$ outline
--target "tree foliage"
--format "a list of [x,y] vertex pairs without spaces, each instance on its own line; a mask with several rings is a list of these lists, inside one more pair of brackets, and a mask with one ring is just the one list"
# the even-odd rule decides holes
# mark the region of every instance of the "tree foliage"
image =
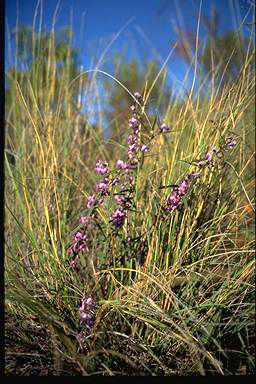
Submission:
[[204,68],[206,73],[214,73],[216,78],[224,84],[232,84],[237,78],[246,60],[247,49],[248,45],[248,39],[244,38],[236,32],[231,31],[218,38],[209,40],[205,48],[202,58]]
[[206,33],[206,39],[204,45],[200,38],[198,44],[198,51],[196,52],[196,35],[195,31],[179,28],[176,29],[177,40],[176,53],[189,64],[191,63],[195,54],[199,57],[198,63],[201,63],[204,74],[215,78],[216,82],[223,86],[233,83],[237,78],[246,60],[247,51],[251,52],[252,48],[249,44],[249,39],[243,36],[241,32],[234,30],[220,35],[219,22],[220,17],[218,11],[213,7],[210,19],[203,15],[202,16],[202,20]]
[[[6,108],[8,110],[10,106],[12,99],[11,95],[15,94],[12,88],[17,82],[25,95],[31,84],[37,100],[44,100],[50,96],[51,106],[55,106],[65,79],[66,84],[76,77],[79,73],[79,52],[77,48],[72,47],[72,30],[68,27],[63,28],[57,33],[50,31],[36,33],[30,26],[19,25],[12,33],[12,40],[15,40],[16,53],[14,65],[7,69],[7,73]],[[77,97],[78,89],[78,85],[76,84],[72,87],[71,98]]]

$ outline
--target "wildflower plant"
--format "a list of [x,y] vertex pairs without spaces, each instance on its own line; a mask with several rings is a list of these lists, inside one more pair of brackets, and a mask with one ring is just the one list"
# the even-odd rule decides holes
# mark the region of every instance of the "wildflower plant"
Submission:
[[[83,227],[73,234],[73,240],[68,250],[71,259],[70,266],[74,269],[78,269],[80,257],[86,252],[91,253],[88,248],[90,241],[90,227],[94,225],[102,229],[102,223],[97,209],[112,206],[112,211],[108,218],[108,222],[112,228],[108,235],[106,234],[103,240],[108,243],[109,248],[114,237],[118,238],[120,232],[130,218],[132,212],[141,213],[137,211],[135,195],[136,191],[135,185],[138,180],[138,168],[143,165],[142,160],[145,154],[151,151],[151,144],[156,136],[160,134],[164,134],[173,132],[165,122],[159,123],[159,131],[154,134],[154,127],[151,126],[151,135],[148,140],[144,143],[141,130],[145,123],[143,117],[137,104],[132,104],[130,108],[132,112],[132,117],[128,121],[129,132],[127,138],[127,149],[126,156],[122,159],[118,159],[115,164],[114,169],[111,170],[108,163],[102,160],[98,160],[95,166],[95,173],[101,176],[100,180],[96,182],[95,193],[89,196],[86,206],[86,210],[80,218],[79,222]],[[234,135],[229,134],[226,139],[221,139],[218,145],[213,146],[204,154],[198,159],[194,159],[190,164],[194,169],[185,175],[178,184],[174,184],[166,186],[160,186],[160,189],[172,188],[171,189],[160,208],[162,212],[159,217],[152,218],[153,225],[149,231],[148,236],[152,235],[158,219],[159,228],[164,223],[170,221],[170,217],[175,214],[175,211],[184,211],[184,201],[189,200],[190,196],[195,188],[199,188],[201,178],[205,169],[212,171],[224,157],[226,152],[234,148],[237,144],[237,140]],[[94,323],[94,314],[93,310],[97,303],[90,297],[84,297],[81,299],[80,314],[80,325],[82,329],[79,336],[86,335],[84,325],[89,329],[93,327]],[[124,244],[128,244],[137,239],[131,239],[129,229],[122,236]],[[141,94],[135,91],[134,95],[141,104],[143,102]],[[132,268],[132,264],[125,262],[122,257],[123,262],[119,266]],[[143,236],[138,236],[139,242],[145,244],[143,241]],[[109,268],[116,265],[115,262],[108,265]],[[130,228],[127,224],[126,228]],[[143,265],[143,261],[139,262]]]
[[[95,173],[104,177],[96,183],[95,193],[88,198],[85,212],[79,221],[83,225],[81,233],[81,227],[73,236],[73,241],[67,252],[72,257],[71,265],[74,269],[78,265],[79,255],[85,251],[89,240],[87,231],[92,223],[98,220],[97,208],[104,205],[107,199],[112,199],[113,211],[109,218],[109,222],[116,231],[120,230],[123,226],[130,210],[134,207],[133,195],[134,191],[134,182],[136,170],[139,164],[141,154],[148,152],[148,146],[139,139],[140,117],[137,106],[132,104],[131,109],[133,113],[132,117],[128,120],[128,125],[133,134],[129,134],[127,140],[128,144],[127,155],[125,160],[120,159],[116,161],[115,168],[110,175],[109,166],[107,162],[102,160],[98,160],[95,167]],[[133,94],[140,101],[143,99],[138,91]]]

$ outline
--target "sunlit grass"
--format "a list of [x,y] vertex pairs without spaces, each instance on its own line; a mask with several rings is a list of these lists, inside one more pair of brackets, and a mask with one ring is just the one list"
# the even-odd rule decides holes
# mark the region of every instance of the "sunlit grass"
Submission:
[[[136,174],[136,182],[133,200],[136,210],[130,212],[123,228],[115,235],[109,222],[113,204],[98,209],[102,227],[93,226],[89,252],[81,260],[81,268],[77,271],[71,268],[67,248],[83,214],[89,196],[94,193],[96,183],[95,164],[100,159],[108,162],[112,170],[117,160],[126,157],[128,132],[122,135],[124,141],[114,143],[115,150],[109,155],[107,149],[110,143],[103,130],[89,123],[90,117],[81,114],[81,100],[74,100],[72,87],[77,86],[100,104],[98,84],[95,80],[97,74],[113,76],[97,69],[85,71],[72,79],[71,72],[72,62],[68,61],[63,71],[57,70],[55,53],[55,36],[53,32],[47,52],[47,70],[43,79],[43,63],[37,62],[36,47],[32,50],[34,69],[31,77],[18,78],[15,70],[10,80],[12,103],[6,118],[6,145],[16,158],[13,167],[6,151],[5,166],[5,288],[6,312],[22,318],[28,318],[31,324],[44,325],[53,343],[45,347],[49,353],[53,350],[53,372],[60,375],[66,364],[70,364],[70,374],[95,375],[142,374],[146,375],[199,374],[228,374],[243,370],[250,374],[255,370],[253,354],[254,320],[254,238],[253,229],[255,204],[254,163],[255,159],[254,136],[254,116],[255,110],[253,53],[248,55],[238,80],[232,87],[212,88],[209,94],[195,97],[192,89],[182,104],[177,99],[171,102],[163,119],[172,129],[168,134],[155,136]],[[236,148],[224,153],[213,168],[205,167],[182,208],[162,218],[162,206],[170,191],[169,185],[178,184],[186,174],[196,170],[194,162],[212,147],[217,147],[231,133],[237,140]],[[94,326],[82,339],[79,312],[80,300],[85,295],[93,297],[97,302]],[[145,81],[142,106],[144,123],[151,129],[157,126],[147,112],[151,89]],[[113,77],[113,87],[125,87],[120,79]],[[144,141],[150,137],[142,128],[141,134]],[[14,330],[17,337],[23,333],[18,327]],[[133,101],[134,90],[126,89]],[[198,63],[195,59],[194,76],[195,81]]]

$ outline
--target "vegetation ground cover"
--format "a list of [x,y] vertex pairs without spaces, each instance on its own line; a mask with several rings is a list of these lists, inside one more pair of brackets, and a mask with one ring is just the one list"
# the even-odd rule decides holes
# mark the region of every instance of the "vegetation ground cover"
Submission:
[[[166,73],[164,67],[148,66],[143,76],[135,76],[135,63],[123,63],[123,73],[119,78],[118,65],[114,76],[97,69],[93,71],[78,71],[75,62],[76,54],[68,40],[68,33],[61,45],[54,32],[48,34],[20,29],[17,56],[21,59],[22,41],[31,42],[31,64],[28,71],[16,67],[8,72],[9,89],[6,93],[5,216],[5,371],[7,375],[186,375],[255,373],[255,240],[254,236],[255,186],[255,51],[253,30],[246,46],[239,39],[243,60],[234,80],[230,83],[229,66],[233,53],[228,52],[228,61],[203,77],[198,92],[191,88],[184,100],[173,98],[165,87]],[[103,78],[112,104],[112,110],[101,104],[98,77]],[[98,104],[100,115],[98,123],[90,124],[90,115]],[[88,114],[84,113],[80,96],[83,89]],[[193,65],[196,79],[198,63],[196,49]],[[160,116],[152,106],[152,98],[155,106],[163,105]],[[108,133],[103,129],[104,121],[108,122]],[[133,81],[129,75],[132,68],[134,73]],[[121,107],[117,101],[124,100]]]

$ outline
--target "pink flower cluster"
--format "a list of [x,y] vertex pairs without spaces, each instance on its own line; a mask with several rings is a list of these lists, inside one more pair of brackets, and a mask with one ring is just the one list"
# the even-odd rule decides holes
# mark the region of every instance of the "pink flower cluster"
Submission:
[[79,262],[81,253],[85,251],[87,247],[89,242],[89,238],[87,234],[86,235],[87,230],[90,225],[92,220],[96,218],[96,213],[95,208],[103,202],[101,198],[97,200],[95,194],[89,196],[86,206],[88,212],[87,216],[81,216],[79,222],[84,226],[80,230],[75,233],[73,237],[72,243],[68,250],[68,253],[72,258],[70,265],[74,269],[78,267]]
[[[87,213],[80,218],[80,223],[83,226],[73,235],[72,243],[68,251],[72,258],[70,265],[74,268],[78,266],[80,254],[86,251],[89,241],[88,230],[93,220],[97,220],[97,207],[103,204],[106,198],[113,194],[113,199],[116,206],[112,213],[109,221],[113,226],[116,231],[122,228],[127,218],[127,213],[133,206],[133,196],[135,179],[132,173],[138,169],[140,156],[149,151],[148,145],[142,142],[142,138],[139,134],[140,127],[143,122],[139,104],[135,103],[130,108],[132,112],[132,116],[128,121],[128,125],[132,132],[128,136],[128,142],[127,157],[125,161],[120,159],[116,161],[115,177],[111,178],[109,174],[109,167],[107,161],[98,160],[95,167],[95,172],[104,177],[96,183],[97,198],[95,193],[89,196],[86,206]],[[195,162],[199,168],[199,172],[194,172],[187,174],[183,180],[177,185],[172,186],[172,190],[165,200],[164,209],[168,212],[172,212],[178,208],[182,203],[183,199],[188,193],[191,186],[197,179],[200,175],[200,171],[206,166],[213,167],[215,158],[225,150],[231,149],[235,147],[237,143],[235,137],[229,136],[221,146],[218,151],[213,147],[200,159]],[[166,123],[162,122],[159,126],[159,133],[165,133],[170,132],[170,128]],[[135,92],[134,96],[140,104],[143,98],[139,92]]]
[[112,220],[111,220],[113,225],[117,228],[119,228],[123,226],[126,217],[126,213],[125,211],[118,208],[112,215]]
[[70,264],[72,268],[76,268],[79,262],[80,253],[85,251],[86,248],[89,240],[86,234],[84,234],[79,231],[74,234],[72,243],[68,251],[69,253],[73,258]]
[[173,189],[171,193],[170,193],[165,201],[165,209],[169,212],[173,212],[182,202],[183,197],[187,194],[191,180],[196,180],[199,176],[199,172],[193,172],[195,173],[188,174],[182,181],[178,186],[173,186]]
[[93,326],[93,318],[92,309],[96,306],[96,302],[90,297],[83,297],[81,301],[80,312],[80,324],[85,323],[90,328],[94,327]]
[[161,124],[159,129],[160,133],[165,133],[170,132],[170,128],[168,127],[166,123],[163,123]]
[[[175,210],[181,205],[183,197],[187,195],[191,181],[196,179],[200,176],[200,172],[194,172],[187,175],[178,186],[174,185],[172,190],[166,199],[164,205],[165,210],[169,212],[173,212]],[[219,150],[217,151],[215,147],[211,148],[202,159],[196,161],[196,165],[198,166],[200,170],[207,166],[211,168],[214,164],[214,156],[216,156],[220,153],[221,155],[223,149],[231,149],[235,147],[237,143],[236,139],[232,137],[228,137],[225,142],[221,145]]]
[[[133,104],[130,108],[133,113],[132,117],[128,121],[129,127],[133,130],[133,134],[128,134],[128,141],[127,160],[126,162],[120,159],[116,163],[116,170],[123,172],[122,177],[126,181],[120,185],[120,194],[115,194],[114,199],[119,206],[112,214],[112,219],[111,221],[114,227],[117,229],[121,228],[124,224],[125,220],[127,216],[126,210],[131,207],[131,198],[130,194],[133,192],[134,186],[134,178],[130,176],[130,172],[137,169],[139,161],[137,156],[140,152],[144,153],[148,151],[148,147],[144,144],[138,144],[138,138],[140,122],[140,115],[138,112],[138,106]],[[135,92],[134,95],[139,102],[143,98],[139,92]]]
[[96,169],[96,173],[100,174],[104,175],[102,174],[107,174],[109,170],[108,169],[108,163],[106,162],[98,161],[96,164],[95,171]]

